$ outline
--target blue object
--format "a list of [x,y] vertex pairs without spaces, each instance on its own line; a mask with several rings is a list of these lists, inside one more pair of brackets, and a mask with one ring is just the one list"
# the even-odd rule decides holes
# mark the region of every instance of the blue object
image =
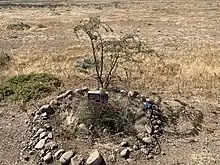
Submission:
[[154,108],[153,107],[153,102],[150,100],[148,98],[144,104],[144,108],[145,110],[150,109]]

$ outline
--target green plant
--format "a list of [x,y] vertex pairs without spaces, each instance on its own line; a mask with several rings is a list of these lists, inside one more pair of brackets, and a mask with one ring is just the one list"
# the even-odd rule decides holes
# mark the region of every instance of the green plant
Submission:
[[37,73],[30,73],[32,74],[25,75],[21,75],[12,77],[7,80],[1,88],[0,86],[0,100],[2,100],[6,98],[6,97],[10,97],[15,100],[21,100],[28,101],[32,99],[36,99],[48,93],[50,93],[55,90],[59,87],[61,86],[61,80],[51,75],[44,73],[35,74]]
[[[99,134],[103,131],[101,130],[107,129],[110,134],[114,134],[122,132],[125,134],[129,134],[134,133],[133,126],[135,119],[135,117],[133,113],[128,109],[124,109],[120,111],[115,110],[113,107],[93,106],[85,106],[85,107],[81,112],[79,116],[79,122],[80,122],[84,123],[87,127],[92,126],[92,131]],[[101,109],[97,111],[97,108],[99,108]],[[98,111],[98,115],[97,113]]]
[[105,37],[105,33],[113,33],[112,28],[107,24],[103,22],[97,16],[85,21],[81,21],[80,25],[75,26],[74,31],[77,37],[79,32],[80,31],[84,32],[89,38],[92,50],[92,54],[95,66],[96,71],[98,88],[107,89],[111,82],[114,74],[119,66],[126,62],[128,63],[135,62],[134,58],[136,54],[143,53],[151,53],[152,51],[147,47],[145,42],[142,41],[138,35],[134,34],[127,34],[121,37],[112,37],[114,38]]

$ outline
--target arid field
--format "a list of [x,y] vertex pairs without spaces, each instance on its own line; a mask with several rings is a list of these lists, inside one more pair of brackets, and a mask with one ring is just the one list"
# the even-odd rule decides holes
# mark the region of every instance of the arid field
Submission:
[[[123,164],[140,165],[154,164],[177,165],[220,165],[219,145],[220,127],[219,121],[220,107],[220,57],[220,1],[216,0],[209,1],[203,0],[169,0],[165,1],[153,0],[117,1],[106,0],[101,2],[95,1],[76,1],[70,0],[62,1],[56,0],[52,1],[12,0],[9,1],[0,1],[0,49],[10,55],[11,59],[6,68],[1,69],[0,76],[0,85],[5,83],[8,78],[22,74],[37,73],[47,73],[56,76],[63,82],[62,87],[55,91],[48,96],[27,102],[27,111],[30,113],[46,103],[62,91],[84,87],[95,88],[96,86],[93,71],[84,72],[76,64],[91,55],[91,48],[88,38],[82,36],[79,40],[74,33],[74,27],[82,20],[97,16],[112,27],[116,36],[126,33],[137,33],[155,53],[151,54],[141,54],[137,56],[138,63],[130,64],[124,64],[129,71],[129,76],[126,76],[122,69],[118,71],[118,78],[113,84],[127,90],[136,90],[145,95],[159,95],[163,101],[175,107],[174,98],[187,103],[186,111],[199,111],[204,115],[198,135],[189,136],[169,134],[165,132],[161,139],[161,147],[164,154],[157,155],[152,160],[136,157],[129,162],[119,158],[112,164],[119,165]],[[24,164],[33,165],[38,164],[34,156],[27,162],[21,159],[20,151],[25,142],[28,116],[20,108],[20,101],[12,101],[8,99],[0,102],[0,164],[5,165]],[[71,139],[66,141],[57,136],[59,143],[63,142],[64,146],[80,148],[88,155],[90,151],[88,146],[83,146],[84,143],[72,144]],[[187,130],[189,121],[180,116],[176,125],[179,131]],[[11,24],[21,23],[27,24],[30,28],[21,30],[14,30],[7,27]],[[99,146],[104,155],[107,160],[109,150],[105,148],[104,150]],[[89,146],[93,149],[98,144]],[[114,147],[114,143],[107,147]]]

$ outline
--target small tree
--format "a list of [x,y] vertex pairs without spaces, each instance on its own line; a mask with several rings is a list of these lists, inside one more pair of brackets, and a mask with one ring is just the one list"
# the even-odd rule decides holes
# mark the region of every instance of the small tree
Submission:
[[98,88],[107,89],[111,82],[114,74],[119,66],[125,62],[131,62],[135,61],[134,58],[136,54],[143,53],[149,53],[152,51],[146,46],[145,42],[141,41],[140,37],[135,34],[127,34],[121,37],[112,37],[104,36],[104,34],[109,33],[113,33],[112,28],[107,24],[103,22],[97,17],[92,17],[88,19],[90,20],[81,21],[79,25],[75,26],[74,31],[77,37],[79,32],[80,31],[84,32],[88,37],[91,43],[92,53],[94,61],[97,78]]

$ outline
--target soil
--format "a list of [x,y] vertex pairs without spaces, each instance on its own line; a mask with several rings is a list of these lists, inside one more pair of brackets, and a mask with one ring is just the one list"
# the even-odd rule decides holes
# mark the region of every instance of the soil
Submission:
[[[56,11],[53,11],[47,7],[41,7],[51,1],[37,2],[20,0],[20,1],[0,1],[0,29],[0,46],[6,50],[13,50],[13,54],[20,54],[24,53],[31,54],[40,54],[43,52],[50,53],[54,51],[62,54],[64,49],[72,52],[77,51],[77,44],[73,47],[69,46],[73,41],[72,27],[80,20],[92,15],[102,15],[103,19],[113,24],[113,28],[121,30],[128,29],[139,29],[156,51],[163,53],[179,55],[186,51],[191,52],[194,48],[198,49],[204,45],[208,44],[214,48],[219,46],[219,39],[220,33],[219,29],[220,7],[220,2],[216,0],[209,2],[203,0],[183,1],[179,0],[162,2],[163,1],[129,1],[131,0],[121,1],[119,4],[106,0],[104,5],[96,1],[73,1],[66,6],[66,1],[53,1],[54,4],[64,4],[57,7]],[[164,164],[171,165],[216,165],[220,164],[220,142],[219,138],[220,134],[220,125],[219,120],[220,108],[218,102],[214,101],[209,101],[199,96],[190,97],[179,96],[166,91],[160,95],[163,101],[162,109],[166,115],[170,117],[171,124],[165,127],[165,131],[160,141],[163,154],[155,155],[153,159],[149,160],[145,156],[138,153],[131,154],[131,163],[117,156],[116,162],[111,163],[119,165],[125,164],[138,165]],[[13,102],[8,101],[0,103],[0,164],[5,165],[36,165],[39,157],[31,156],[29,161],[24,160],[25,155],[21,155],[21,151],[27,144],[30,137],[30,123],[29,116],[21,108],[19,102]],[[58,144],[69,149],[74,149],[86,158],[93,149],[99,149],[103,156],[107,161],[114,149],[118,147],[121,140],[92,143],[71,139],[73,138],[62,138],[60,134],[55,134]],[[28,22],[33,27],[37,26],[39,23],[43,23],[48,28],[41,30],[37,30],[33,28],[29,31],[11,31],[5,30],[8,23],[15,20]],[[47,103],[58,94],[56,93],[46,98],[31,102],[27,104],[28,114],[30,114],[42,105]],[[183,106],[177,101],[173,101],[173,97],[187,104],[183,109],[176,108]],[[37,6],[30,8],[25,6],[29,2]],[[10,3],[23,4],[24,6],[19,6],[8,4]],[[200,121],[196,116],[202,116]],[[171,110],[166,107],[172,107]],[[54,165],[59,163],[53,162]]]

